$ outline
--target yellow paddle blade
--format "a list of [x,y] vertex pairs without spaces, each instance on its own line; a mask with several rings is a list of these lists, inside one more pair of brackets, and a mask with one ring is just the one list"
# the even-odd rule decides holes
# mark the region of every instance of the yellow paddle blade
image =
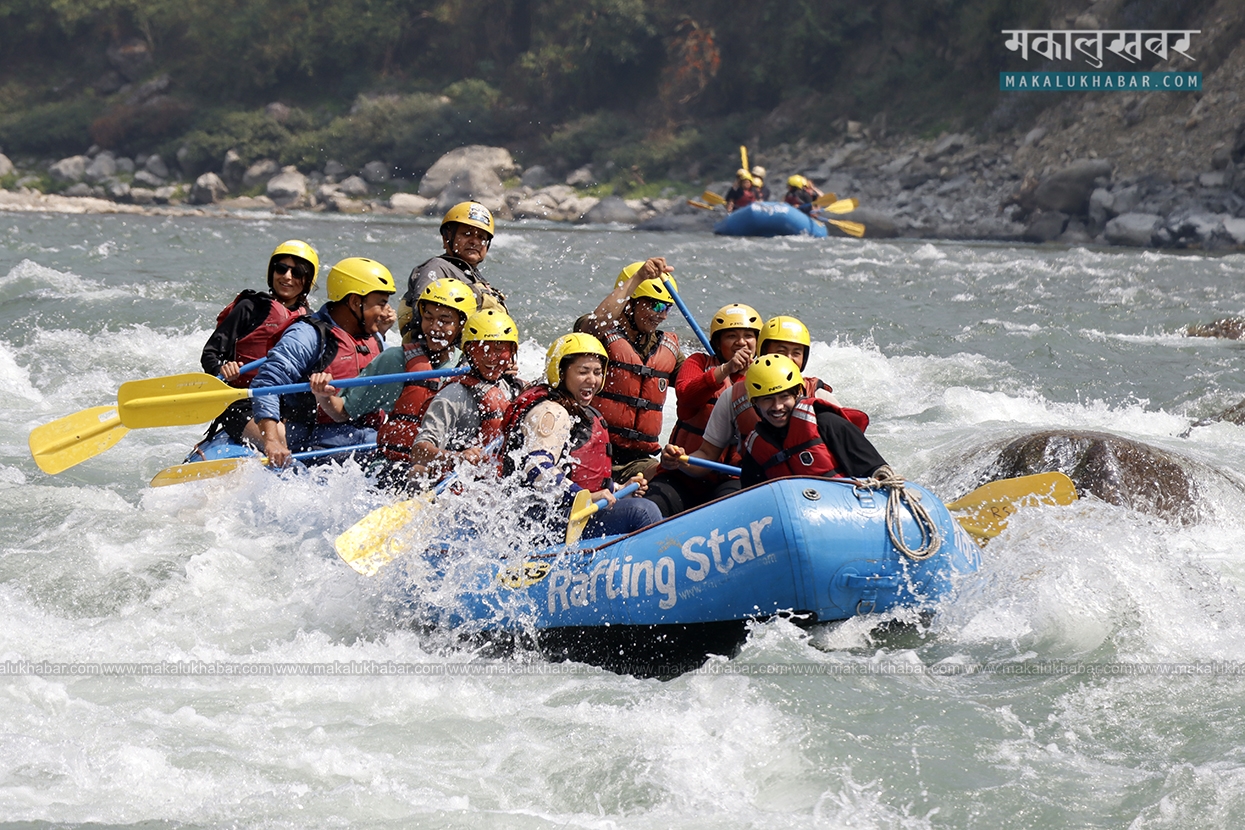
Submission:
[[1070,478],[1062,473],[1052,472],[995,481],[978,488],[961,498],[946,504],[950,511],[969,514],[956,517],[970,534],[983,539],[993,538],[1006,528],[1008,519],[1018,507],[1033,504],[1068,505],[1077,499],[1076,489]]
[[236,457],[188,463],[169,467],[156,474],[150,482],[150,487],[159,487],[185,483],[227,475],[239,469],[255,457]]
[[812,204],[814,208],[822,208],[838,202],[839,200],[836,194],[832,192],[828,192],[814,200]]
[[855,210],[859,205],[859,200],[855,198],[848,198],[831,202],[823,207],[824,212],[838,214],[849,213]]
[[852,237],[859,238],[863,237],[866,229],[864,224],[842,220],[822,219],[826,224],[835,226]]
[[709,210],[713,210],[715,206],[692,199],[688,199],[687,204],[698,209]]
[[706,190],[703,192],[701,200],[711,205],[720,206],[727,204],[725,198],[718,194]]
[[106,451],[127,434],[129,429],[121,423],[117,405],[96,407],[78,412],[37,427],[31,431],[28,441],[32,455],[38,467],[46,473],[53,475]]
[[582,490],[577,493],[573,502],[566,533],[566,545],[574,544],[579,541],[590,517],[597,512],[596,503],[592,500],[590,491]]
[[141,428],[190,425],[211,421],[221,414],[230,403],[249,398],[249,390],[231,387],[215,377],[201,373],[188,373],[178,375],[127,382],[121,386],[118,395],[120,420],[129,428]]
[[433,496],[429,493],[416,498],[396,503],[373,511],[335,539],[335,549],[341,559],[363,576],[373,576],[385,565],[408,552],[394,535],[421,515],[432,502]]
[[747,153],[746,146],[742,145],[740,147],[741,167],[746,170],[750,170]]

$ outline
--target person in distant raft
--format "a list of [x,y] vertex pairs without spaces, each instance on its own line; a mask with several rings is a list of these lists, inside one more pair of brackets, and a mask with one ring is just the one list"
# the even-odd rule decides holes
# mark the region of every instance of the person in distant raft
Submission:
[[782,354],[757,357],[745,374],[744,385],[749,401],[758,413],[758,424],[745,441],[741,467],[741,485],[747,487],[773,479],[792,476],[846,477],[887,479],[895,477],[893,471],[860,429],[845,417],[839,407],[805,395],[803,378],[796,363]]
[[754,189],[754,182],[748,170],[744,168],[737,169],[735,185],[725,193],[726,210],[730,212],[743,207],[757,200],[757,194]]
[[[289,240],[278,245],[270,257],[267,270],[268,293],[245,289],[218,315],[216,328],[204,346],[201,356],[201,366],[206,373],[219,376],[232,386],[244,388],[250,385],[255,376],[253,371],[241,376],[238,370],[242,365],[264,357],[292,320],[309,312],[307,297],[315,287],[319,261],[317,254],[308,243],[298,240]],[[223,429],[234,443],[244,442],[258,446],[262,437],[252,418],[252,399],[232,402],[211,424],[206,435],[209,439]]]
[[604,387],[597,396],[597,405],[609,426],[615,480],[623,481],[641,472],[648,479],[657,466],[654,455],[660,451],[663,410],[669,384],[684,360],[676,335],[659,329],[674,302],[662,279],[673,271],[662,257],[629,264],[619,274],[614,289],[592,312],[577,323],[577,328],[595,335],[604,345],[610,359]]
[[[294,319],[272,350],[252,383],[252,389],[310,381],[312,374],[325,373],[329,380],[355,377],[384,350],[383,333],[395,322],[388,298],[397,291],[392,275],[380,262],[355,256],[336,263],[327,276],[328,301],[315,314]],[[262,433],[262,449],[273,466],[287,466],[292,452],[374,442],[376,425],[384,413],[372,413],[345,423],[337,423],[318,407],[314,393],[277,396],[265,395],[254,398],[254,418]],[[284,435],[279,427],[284,419]]]
[[[740,303],[733,303],[718,310],[712,318],[709,329],[709,338],[714,354],[692,353],[682,365],[674,379],[678,418],[669,438],[669,444],[689,455],[701,447],[705,429],[714,405],[722,394],[730,391],[734,384],[741,381],[757,350],[757,343],[762,325],[759,313],[753,307]],[[715,474],[693,477],[673,468],[656,475],[651,483],[647,498],[657,504],[664,517],[670,517],[712,499],[726,495],[739,489],[738,479]],[[729,447],[725,462],[737,466],[739,456]]]
[[771,198],[771,192],[769,187],[765,183],[766,169],[759,165],[754,165],[751,170],[751,175],[754,182],[754,187],[755,197],[757,201],[769,201]]
[[444,215],[440,227],[444,252],[416,266],[411,272],[398,314],[404,344],[411,342],[419,322],[415,309],[416,303],[430,283],[438,279],[455,279],[469,286],[475,294],[478,308],[498,308],[506,312],[505,296],[485,280],[479,270],[489,251],[495,232],[495,224],[491,212],[481,203],[468,201],[457,204]]
[[487,446],[501,436],[503,418],[523,384],[507,374],[512,369],[519,345],[517,325],[505,312],[492,308],[478,310],[467,319],[462,332],[462,350],[471,370],[469,374],[453,379],[430,400],[410,454],[416,469],[425,470],[432,479],[438,479],[460,462],[477,465],[484,459]]
[[[530,386],[515,399],[502,424],[501,473],[530,492],[527,516],[539,543],[551,544],[562,542],[571,507],[577,493],[587,489],[594,501],[605,499],[611,503],[592,517],[582,533],[585,538],[632,532],[661,520],[657,506],[641,497],[615,500],[607,428],[603,417],[593,406],[594,395],[603,385],[608,359],[605,349],[594,336],[577,332],[557,338],[547,351],[546,382]],[[636,495],[643,495],[648,485],[643,475],[630,477],[641,485]]]
[[784,201],[805,213],[812,213],[812,203],[824,194],[802,175],[791,175],[788,180],[788,189],[784,197]]
[[[408,487],[412,466],[411,451],[429,402],[451,380],[447,378],[407,381],[403,383],[353,387],[340,392],[332,387],[325,375],[317,374],[310,378],[320,409],[337,422],[349,421],[354,415],[384,410],[389,416],[376,432],[380,460],[376,471],[381,486]],[[387,349],[361,372],[361,376],[369,376],[430,371],[451,367],[457,362],[458,346],[465,321],[476,311],[476,298],[469,286],[453,278],[439,278],[426,287],[416,303],[418,325],[407,337],[403,345]]]

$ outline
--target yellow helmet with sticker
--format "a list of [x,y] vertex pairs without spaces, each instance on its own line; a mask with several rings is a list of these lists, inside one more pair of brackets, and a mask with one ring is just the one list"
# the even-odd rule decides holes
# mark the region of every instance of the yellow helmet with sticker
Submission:
[[710,339],[720,331],[731,329],[749,329],[760,332],[761,324],[759,314],[753,307],[740,303],[733,303],[719,309],[715,314],[711,322],[709,331]]
[[745,373],[744,384],[750,402],[763,397],[802,387],[804,382],[799,367],[790,358],[783,355],[764,355],[755,359]]
[[606,349],[596,337],[585,333],[574,333],[561,336],[547,349],[546,378],[550,386],[556,388],[562,382],[561,365],[564,359],[577,355],[586,354],[601,356],[603,371],[608,365],[608,355]]
[[485,231],[491,239],[495,234],[495,225],[493,217],[489,209],[479,202],[467,201],[453,206],[443,217],[440,228],[443,236],[446,230],[446,225],[453,223],[468,225]]

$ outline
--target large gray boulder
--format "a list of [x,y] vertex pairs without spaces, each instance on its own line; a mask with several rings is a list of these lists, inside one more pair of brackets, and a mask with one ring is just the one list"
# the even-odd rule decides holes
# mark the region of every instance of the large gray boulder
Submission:
[[1103,501],[1185,524],[1194,522],[1201,518],[1198,502],[1197,466],[1193,461],[1139,442],[1102,432],[1057,430],[1036,433],[1014,440],[1002,448],[988,473],[989,479],[1008,478],[1053,471],[1063,472],[1071,478],[1081,496],[1092,494]]
[[1057,211],[1040,211],[1032,216],[1023,233],[1023,239],[1028,242],[1041,243],[1053,240],[1060,236],[1068,226],[1069,218],[1067,214]]
[[[828,219],[848,221],[859,223],[865,226],[864,238],[895,238],[900,236],[905,228],[900,223],[894,216],[872,208],[858,208],[854,211],[844,214],[825,214]],[[841,230],[830,224],[827,231],[833,236],[840,234]]]
[[166,180],[156,175],[145,169],[135,172],[133,179],[133,183],[140,187],[157,188],[163,186],[167,183]]
[[464,176],[475,177],[472,181],[497,180],[497,192],[501,192],[501,180],[518,173],[518,167],[506,148],[472,145],[458,148],[445,154],[430,167],[421,180],[418,190],[418,195],[431,198],[439,197],[455,179]]
[[0,153],[0,177],[8,176],[15,172],[15,168],[10,159],[4,154]]
[[1139,247],[1147,247],[1153,245],[1154,234],[1163,221],[1161,217],[1155,214],[1141,213],[1124,213],[1110,220],[1104,230],[1104,237],[1109,244]]
[[[445,212],[458,203],[471,200],[479,202],[495,213],[500,211],[505,206],[504,189],[501,180],[492,167],[481,165],[460,169],[437,194],[437,207],[439,212]],[[426,196],[422,182],[418,195]]]
[[370,189],[367,182],[361,176],[350,176],[336,186],[338,191],[352,198],[359,198],[368,195]]
[[1048,211],[1058,211],[1072,215],[1086,215],[1090,197],[1095,187],[1096,179],[1110,179],[1112,168],[1111,162],[1101,159],[1077,160],[1068,166],[1049,175],[1040,182],[1033,194],[1036,207]]
[[379,184],[389,181],[391,177],[391,167],[382,161],[372,161],[365,164],[361,172],[363,179],[367,182],[373,184]]
[[222,165],[221,178],[229,187],[236,187],[242,183],[242,179],[247,167],[243,163],[241,157],[236,150],[230,149],[225,156]]
[[152,154],[146,158],[144,165],[144,170],[161,179],[167,179],[170,174],[168,166],[158,154]]
[[55,181],[78,182],[84,178],[86,169],[91,160],[86,155],[76,155],[59,160],[49,167],[49,174]]
[[408,193],[394,193],[389,200],[389,207],[397,212],[414,215],[427,215],[436,205],[435,200]]
[[275,160],[263,159],[252,163],[246,170],[242,178],[242,186],[247,189],[263,184],[279,173],[281,169]]
[[555,180],[553,176],[549,173],[546,167],[539,165],[535,165],[523,172],[520,180],[522,185],[536,190],[554,184]]
[[269,180],[266,186],[266,194],[278,207],[286,207],[301,206],[306,197],[307,189],[307,178],[293,166],[286,166],[280,173]]
[[114,155],[110,152],[105,151],[97,155],[87,166],[84,172],[84,179],[89,182],[96,183],[112,178],[117,174],[117,165]]
[[192,204],[212,204],[227,196],[228,189],[222,179],[215,172],[209,172],[201,175],[196,179],[191,189],[188,201]]
[[1245,218],[1225,218],[1222,223],[1225,235],[1236,245],[1245,245]]
[[638,212],[619,196],[609,196],[602,199],[585,213],[579,221],[588,224],[635,224],[639,219]]

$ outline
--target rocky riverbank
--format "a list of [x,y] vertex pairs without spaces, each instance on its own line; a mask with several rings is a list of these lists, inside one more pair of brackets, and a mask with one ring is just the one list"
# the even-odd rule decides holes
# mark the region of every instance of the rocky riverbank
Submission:
[[[1071,93],[1015,129],[919,138],[891,133],[883,115],[867,125],[844,120],[832,141],[753,148],[752,161],[765,166],[776,198],[789,174],[802,173],[827,191],[860,199],[859,210],[839,217],[864,223],[867,236],[1041,242],[1223,250],[1245,247],[1245,47],[1236,32],[1245,30],[1245,13],[1236,13],[1211,41],[1200,93]],[[296,210],[437,216],[458,201],[471,197],[488,205],[502,221],[527,219],[629,225],[641,230],[709,230],[722,214],[688,206],[687,197],[706,189],[722,193],[730,183],[696,181],[690,170],[685,182],[650,198],[601,197],[598,182],[612,179],[612,163],[556,172],[537,165],[522,169],[504,147],[469,146],[446,153],[416,182],[392,178],[390,166],[376,160],[355,171],[331,160],[318,170],[301,170],[266,159],[245,166],[232,150],[215,171],[190,180],[180,177],[178,161],[154,155],[123,158],[98,148],[56,161],[23,160],[20,168],[0,154],[0,211],[195,213]]]

